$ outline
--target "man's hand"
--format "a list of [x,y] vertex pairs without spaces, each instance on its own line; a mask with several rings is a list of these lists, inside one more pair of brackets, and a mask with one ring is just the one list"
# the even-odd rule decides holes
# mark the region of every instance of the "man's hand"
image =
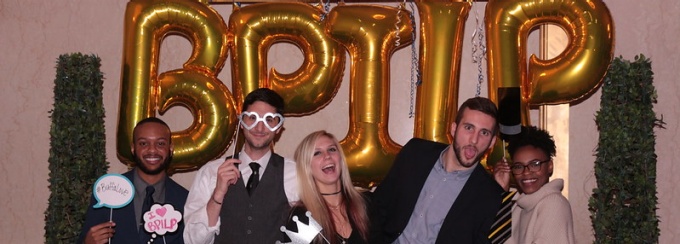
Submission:
[[229,186],[234,185],[241,176],[240,172],[237,166],[241,161],[237,159],[227,159],[223,164],[219,166],[217,173],[217,180],[215,189],[212,196],[213,200],[221,202],[226,194]]
[[209,199],[206,206],[206,210],[208,218],[208,226],[212,227],[216,225],[220,215],[222,202],[228,190],[229,186],[236,184],[238,179],[241,175],[237,165],[241,163],[241,160],[231,158],[226,160],[218,167],[216,185],[211,196],[210,195],[211,199]]
[[85,237],[84,243],[89,244],[103,244],[108,243],[110,237],[112,237],[116,230],[112,227],[116,227],[114,222],[105,222],[91,227]]
[[509,190],[510,180],[511,169],[505,158],[502,158],[502,160],[496,163],[493,170],[494,178],[497,182],[506,192]]

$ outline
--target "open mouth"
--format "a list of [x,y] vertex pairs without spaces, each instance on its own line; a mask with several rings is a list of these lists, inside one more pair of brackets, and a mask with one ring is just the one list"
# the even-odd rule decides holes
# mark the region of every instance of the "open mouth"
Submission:
[[324,166],[322,169],[323,172],[327,174],[329,174],[334,173],[336,169],[335,164],[331,164]]
[[474,147],[470,146],[466,146],[468,147],[464,147],[464,154],[467,159],[472,159],[477,155],[477,151]]
[[532,184],[536,182],[538,180],[535,178],[531,178],[533,179],[525,179],[520,181],[524,184]]
[[161,162],[162,159],[163,158],[157,155],[148,155],[150,156],[146,156],[145,155],[144,160],[148,162],[146,163],[153,164],[157,164]]

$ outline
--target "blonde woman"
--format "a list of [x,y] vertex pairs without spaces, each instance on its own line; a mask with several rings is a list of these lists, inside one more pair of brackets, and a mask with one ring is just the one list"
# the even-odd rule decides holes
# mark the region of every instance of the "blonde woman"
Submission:
[[[334,135],[324,131],[316,131],[305,137],[295,150],[295,158],[300,190],[300,201],[292,208],[290,217],[297,216],[304,223],[308,223],[309,219],[305,215],[306,210],[311,212],[312,217],[323,227],[321,234],[317,236],[313,243],[367,243],[369,224],[366,203],[363,196],[353,187],[343,151]],[[289,230],[297,231],[295,222],[289,219],[286,226]]]

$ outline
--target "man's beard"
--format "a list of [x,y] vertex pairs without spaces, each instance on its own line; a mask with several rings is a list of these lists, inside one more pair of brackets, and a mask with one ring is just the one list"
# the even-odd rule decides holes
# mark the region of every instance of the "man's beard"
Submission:
[[270,148],[271,145],[274,139],[274,137],[272,137],[269,139],[263,142],[259,145],[252,141],[250,140],[248,136],[245,136],[245,133],[249,133],[248,132],[244,132],[244,136],[246,142],[251,149],[258,150],[262,150]]
[[[485,156],[485,152],[477,152],[479,153],[470,164],[465,164],[462,157],[461,153],[462,147],[458,145],[457,144],[455,139],[457,135],[458,134],[454,133],[454,143],[453,147],[455,156],[457,159],[460,165],[466,168],[470,168],[471,167],[475,164],[481,161],[481,159]],[[485,148],[489,148],[490,144],[485,147]],[[474,150],[477,150],[476,146]]]
[[169,166],[172,159],[172,155],[166,157],[164,161],[157,169],[153,170],[150,169],[146,167],[143,163],[141,158],[136,153],[132,153],[134,158],[137,166],[141,171],[148,175],[157,175],[165,171]]

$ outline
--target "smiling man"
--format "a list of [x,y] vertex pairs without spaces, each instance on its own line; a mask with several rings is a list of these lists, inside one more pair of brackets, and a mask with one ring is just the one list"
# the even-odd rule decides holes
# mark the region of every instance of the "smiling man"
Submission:
[[[113,243],[147,243],[151,237],[142,227],[142,215],[145,210],[143,206],[148,193],[152,198],[148,199],[154,203],[172,204],[176,210],[181,211],[187,198],[188,191],[167,176],[166,171],[172,160],[173,148],[171,137],[171,130],[165,122],[155,117],[151,117],[138,122],[133,131],[133,141],[132,151],[136,165],[134,169],[124,174],[133,184],[135,188],[135,195],[131,203],[119,209],[114,209],[112,214],[113,220],[109,222],[110,212],[109,208],[95,208],[91,207],[96,203],[94,196],[91,201],[91,205],[88,209],[85,222],[78,243],[108,243],[109,237]],[[161,242],[179,244],[184,243],[182,236],[184,224],[180,223],[177,231],[163,236]]]
[[454,139],[451,145],[414,138],[405,145],[397,156],[391,169],[385,178],[377,188],[373,196],[371,243],[488,243],[488,233],[501,202],[502,189],[485,170],[479,162],[484,155],[495,143],[497,129],[497,107],[488,98],[475,97],[464,102],[459,109],[455,122],[451,124],[450,132]]
[[241,114],[239,118],[239,125],[246,142],[241,152],[236,155],[209,162],[199,170],[191,187],[185,210],[187,227],[184,236],[187,243],[231,243],[248,244],[273,243],[281,237],[280,227],[284,224],[292,202],[299,200],[295,164],[292,160],[286,159],[271,151],[271,145],[276,135],[281,132],[284,119],[283,115],[284,103],[280,95],[268,88],[260,88],[253,91],[245,97]]

